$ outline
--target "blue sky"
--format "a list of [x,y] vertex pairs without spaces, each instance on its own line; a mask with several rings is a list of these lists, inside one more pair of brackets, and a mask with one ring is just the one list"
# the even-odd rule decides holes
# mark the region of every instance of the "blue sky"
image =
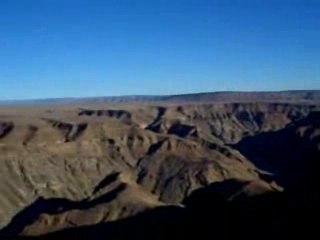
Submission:
[[312,0],[145,0],[0,0],[0,99],[13,99],[118,95],[185,93],[189,92],[239,90],[246,91],[255,90],[320,89],[320,1]]

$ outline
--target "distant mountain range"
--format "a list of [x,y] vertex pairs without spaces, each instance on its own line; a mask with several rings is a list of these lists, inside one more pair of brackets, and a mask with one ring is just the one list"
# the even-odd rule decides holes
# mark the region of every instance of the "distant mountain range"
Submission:
[[95,97],[73,98],[53,98],[43,99],[21,100],[0,101],[0,104],[4,105],[19,104],[61,104],[84,103],[102,103],[141,102],[188,102],[275,102],[301,102],[299,103],[307,102],[307,103],[320,101],[320,90],[291,90],[287,91],[275,91],[253,92],[240,92],[235,91],[215,92],[196,93],[172,95],[139,95],[117,96],[103,96]]

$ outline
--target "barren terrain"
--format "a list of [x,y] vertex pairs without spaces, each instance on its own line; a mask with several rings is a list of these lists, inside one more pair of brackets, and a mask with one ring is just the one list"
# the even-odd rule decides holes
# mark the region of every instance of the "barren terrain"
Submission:
[[[231,93],[187,95],[164,97],[141,97],[112,100],[105,98],[64,102],[7,103],[0,107],[0,228],[0,237],[4,239],[79,239],[137,239],[182,239],[188,236],[210,239],[212,234],[219,239],[255,239],[256,235],[266,231],[259,239],[285,235],[288,229],[298,225],[297,234],[304,234],[310,230],[312,222],[305,221],[299,222],[300,216],[310,210],[315,213],[319,194],[317,170],[320,158],[320,95],[318,91],[283,93]],[[250,231],[244,226],[251,226]]]

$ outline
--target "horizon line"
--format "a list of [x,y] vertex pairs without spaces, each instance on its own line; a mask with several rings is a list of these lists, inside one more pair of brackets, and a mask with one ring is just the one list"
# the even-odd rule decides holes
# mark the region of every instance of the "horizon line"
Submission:
[[139,94],[117,95],[108,95],[86,96],[70,96],[60,97],[28,98],[6,99],[0,99],[0,103],[5,103],[26,102],[49,101],[53,101],[74,100],[78,100],[106,98],[123,98],[146,97],[152,97],[150,98],[165,97],[181,96],[190,95],[208,94],[231,93],[270,93],[293,92],[315,92],[320,91],[320,89],[289,89],[285,90],[255,90],[257,91],[249,90],[244,90],[238,91],[234,90],[212,91],[187,92],[182,93],[164,94]]

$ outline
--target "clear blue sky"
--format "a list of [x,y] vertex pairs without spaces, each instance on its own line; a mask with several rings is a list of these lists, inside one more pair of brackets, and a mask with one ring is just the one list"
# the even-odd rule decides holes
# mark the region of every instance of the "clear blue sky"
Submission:
[[151,94],[164,94],[205,91],[246,90],[320,89],[320,1],[314,0],[83,0],[0,0],[0,99],[12,99],[114,95]]

